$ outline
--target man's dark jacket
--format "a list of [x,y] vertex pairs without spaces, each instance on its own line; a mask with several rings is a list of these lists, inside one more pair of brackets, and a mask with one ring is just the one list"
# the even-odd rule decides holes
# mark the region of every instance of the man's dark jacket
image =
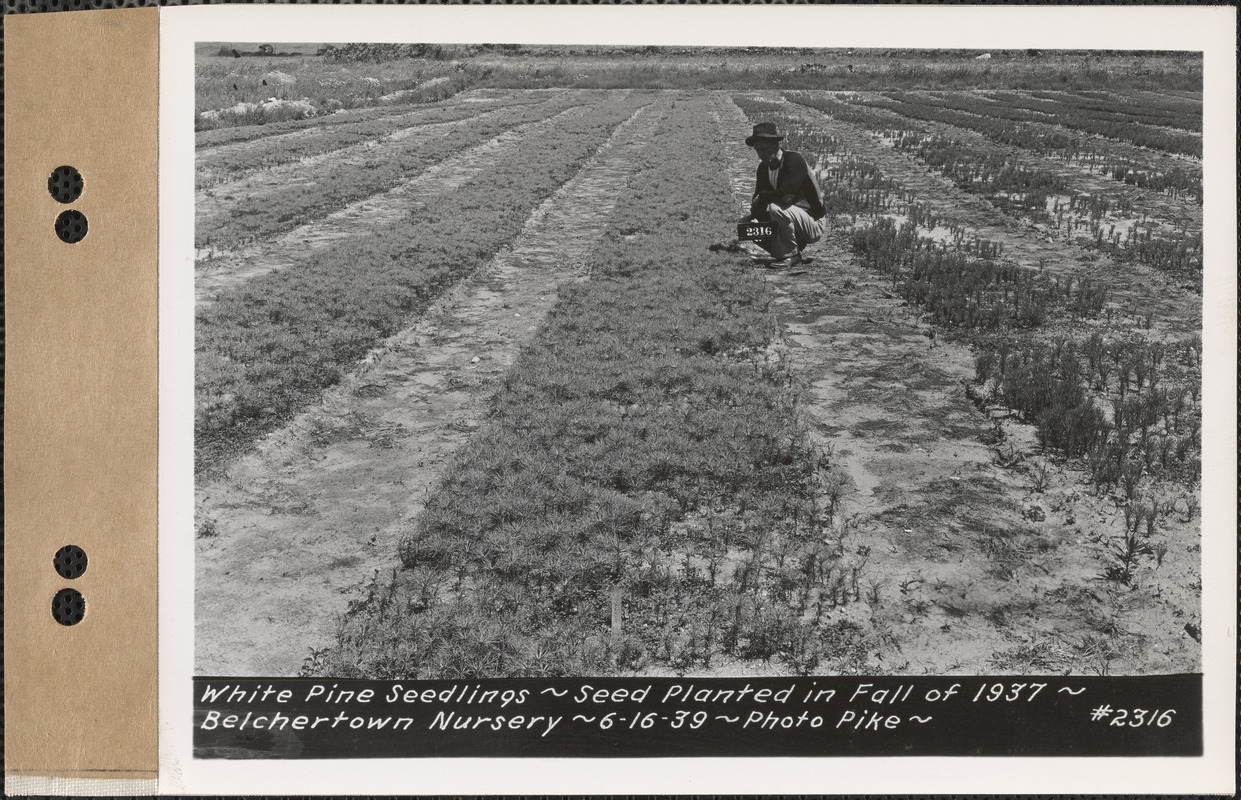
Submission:
[[756,188],[751,207],[751,214],[755,219],[767,220],[767,205],[774,202],[782,208],[798,205],[806,209],[815,220],[823,218],[826,214],[819,189],[804,157],[793,151],[784,151],[775,188],[771,184],[768,165],[764,163],[759,164],[756,175]]

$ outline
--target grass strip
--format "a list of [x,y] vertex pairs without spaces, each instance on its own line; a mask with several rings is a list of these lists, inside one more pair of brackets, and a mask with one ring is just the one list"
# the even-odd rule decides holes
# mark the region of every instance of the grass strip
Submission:
[[708,667],[722,659],[780,659],[799,672],[814,670],[824,659],[856,656],[851,626],[830,621],[830,609],[856,599],[857,564],[849,569],[827,537],[831,511],[819,501],[820,466],[797,415],[798,392],[783,364],[768,353],[775,330],[767,288],[748,265],[705,248],[701,232],[720,227],[720,210],[734,207],[722,133],[711,119],[712,98],[678,98],[592,258],[592,280],[560,286],[558,301],[534,339],[521,353],[492,402],[489,422],[454,460],[401,543],[402,569],[351,609],[335,646],[308,664],[309,673],[427,678],[582,675],[660,668]]
[[286,186],[276,185],[238,197],[225,197],[226,203],[216,203],[218,211],[201,211],[196,219],[195,240],[197,248],[229,248],[249,241],[270,238],[338,210],[360,199],[391,189],[418,172],[454,154],[475,146],[521,125],[540,121],[589,101],[589,97],[574,95],[556,98],[546,104],[515,107],[508,112],[461,129],[431,132],[427,135],[384,144],[369,152],[361,163],[323,164],[315,169],[315,182],[298,185],[296,192],[289,192]]
[[262,275],[219,297],[196,321],[196,465],[200,470],[213,468],[317,398],[374,345],[407,324],[411,314],[425,307],[448,286],[477,268],[520,232],[529,214],[577,171],[617,127],[651,98],[635,96],[602,101],[561,121],[554,137],[534,137],[524,146],[522,161],[502,163],[482,177],[469,182],[409,220],[411,225],[374,236],[348,240],[313,254],[298,268]]

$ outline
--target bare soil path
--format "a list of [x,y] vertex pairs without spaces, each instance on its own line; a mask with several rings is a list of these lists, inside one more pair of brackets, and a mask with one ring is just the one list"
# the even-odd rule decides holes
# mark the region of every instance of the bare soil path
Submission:
[[1078,274],[1111,285],[1110,302],[1119,307],[1154,311],[1156,330],[1180,336],[1199,332],[1202,324],[1202,308],[1197,286],[1137,262],[1121,264],[1103,253],[1089,252],[1061,238],[1055,238],[1046,225],[1008,216],[982,197],[959,189],[951,180],[925,166],[915,158],[884,143],[881,138],[856,125],[831,118],[815,110],[789,103],[788,110],[819,126],[828,125],[847,150],[874,163],[887,175],[916,195],[918,202],[929,206],[946,219],[956,221],[984,238],[1004,244],[1003,259],[1027,268],[1043,269],[1059,274]]
[[477,426],[495,385],[555,300],[557,283],[583,275],[582,263],[605,228],[608,217],[670,99],[661,99],[622,123],[591,160],[529,219],[518,240],[408,329],[391,338],[318,406],[267,438],[254,453],[233,463],[224,479],[198,488],[199,534],[196,564],[196,669],[198,674],[294,675],[312,650],[332,643],[336,621],[373,577],[397,568],[397,541],[449,460]]
[[402,224],[417,206],[431,204],[483,173],[492,165],[517,157],[523,140],[548,133],[563,116],[585,113],[580,107],[573,107],[543,120],[519,126],[430,167],[399,186],[360,200],[320,220],[303,225],[272,240],[232,252],[228,256],[198,263],[195,282],[196,308],[202,309],[221,293],[255,276],[295,266],[309,254],[343,240]]
[[[870,669],[886,674],[1024,674],[1193,671],[1200,652],[1183,627],[1200,623],[1195,583],[1199,561],[1197,529],[1179,522],[1163,533],[1170,548],[1160,567],[1130,591],[1102,579],[1104,543],[1121,529],[1113,503],[1091,495],[1079,470],[1047,461],[1048,483],[1041,493],[1033,489],[1032,471],[1039,458],[1031,427],[1008,420],[994,422],[968,402],[961,383],[973,375],[969,348],[937,341],[917,312],[887,290],[887,281],[866,271],[831,234],[807,252],[815,258],[804,274],[769,272],[777,316],[784,326],[783,354],[807,389],[804,408],[814,442],[849,479],[851,523],[844,551],[856,561],[866,553],[864,601],[835,612],[872,632]],[[752,189],[754,158],[740,145],[731,172],[742,211]],[[720,119],[739,143],[749,130],[749,121],[731,102]],[[1014,448],[1016,462],[1005,468],[990,443],[997,424]],[[832,124],[834,135],[857,137],[838,123]],[[932,181],[927,192],[943,191]]]

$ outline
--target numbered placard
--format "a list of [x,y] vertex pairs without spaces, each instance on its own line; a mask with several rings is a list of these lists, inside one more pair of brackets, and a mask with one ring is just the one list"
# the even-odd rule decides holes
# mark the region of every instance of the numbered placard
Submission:
[[746,222],[737,224],[737,236],[739,241],[764,241],[769,240],[774,237],[774,228],[771,222]]

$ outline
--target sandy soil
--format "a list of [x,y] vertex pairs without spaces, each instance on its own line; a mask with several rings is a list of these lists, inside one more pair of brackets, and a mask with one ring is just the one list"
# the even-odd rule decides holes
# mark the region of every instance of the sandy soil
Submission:
[[257,452],[234,463],[223,480],[198,487],[199,534],[196,564],[196,670],[198,674],[294,675],[312,650],[332,643],[336,622],[369,579],[397,567],[396,546],[404,525],[421,509],[423,500],[453,453],[479,424],[488,397],[526,339],[555,300],[557,283],[584,275],[584,260],[604,229],[608,217],[668,99],[644,108],[620,126],[590,162],[532,216],[518,240],[411,327],[390,339],[321,404],[263,441]]

